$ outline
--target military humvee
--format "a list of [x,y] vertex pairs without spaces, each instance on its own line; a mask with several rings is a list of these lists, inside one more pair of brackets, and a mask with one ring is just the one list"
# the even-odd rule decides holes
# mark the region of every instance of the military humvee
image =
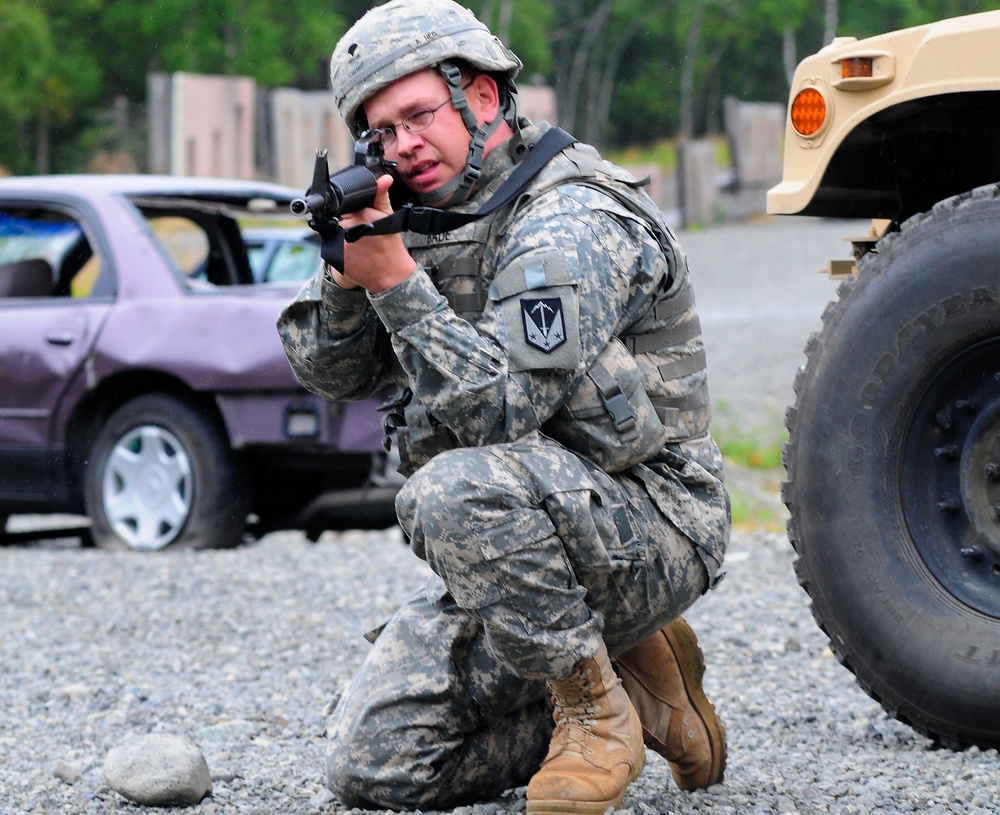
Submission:
[[788,410],[783,499],[790,512],[788,535],[797,553],[796,574],[837,657],[889,714],[948,747],[1000,747],[1000,14],[988,11],[864,39],[840,38],[799,64],[791,89],[782,181],[767,194],[770,214],[873,219],[868,233],[852,237],[853,258],[833,261],[829,271],[845,279],[806,348],[807,361],[795,379],[796,403]]

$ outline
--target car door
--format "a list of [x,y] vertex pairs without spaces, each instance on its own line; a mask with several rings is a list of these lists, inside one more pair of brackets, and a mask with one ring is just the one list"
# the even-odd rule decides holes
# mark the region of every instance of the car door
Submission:
[[65,487],[63,478],[66,430],[56,421],[62,401],[71,393],[85,390],[85,360],[111,303],[110,270],[94,247],[85,222],[66,205],[50,206],[34,201],[28,203],[0,202],[0,500],[58,500]]

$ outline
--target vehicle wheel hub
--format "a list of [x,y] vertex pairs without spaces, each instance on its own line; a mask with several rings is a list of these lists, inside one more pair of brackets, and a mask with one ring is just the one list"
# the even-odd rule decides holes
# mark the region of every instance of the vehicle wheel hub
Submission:
[[162,504],[169,496],[168,480],[160,465],[145,468],[138,480],[137,499],[148,508],[154,508]]
[[1000,400],[991,403],[986,411],[979,416],[971,428],[963,448],[960,477],[962,501],[976,539],[993,557],[1000,557]]
[[915,410],[903,448],[900,472],[902,508],[915,545],[923,561],[937,581],[958,600],[987,615],[1000,618],[1000,372],[996,364],[1000,356],[1000,339],[978,344],[947,361],[930,384]]
[[180,533],[191,512],[193,487],[191,462],[183,447],[173,434],[156,425],[145,425],[133,429],[124,435],[113,448],[104,474],[102,498],[108,519],[116,534],[131,548],[147,550],[160,549],[171,543]]

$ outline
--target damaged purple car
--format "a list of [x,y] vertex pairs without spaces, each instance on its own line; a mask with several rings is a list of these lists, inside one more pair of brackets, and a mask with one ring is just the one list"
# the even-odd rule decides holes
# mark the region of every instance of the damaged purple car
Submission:
[[285,528],[303,529],[314,539],[326,528],[391,526],[398,478],[387,472],[376,401],[352,404],[332,403],[304,392],[291,372],[274,326],[279,311],[295,293],[300,282],[256,283],[243,231],[286,222],[289,201],[301,191],[264,183],[148,176],[60,176],[0,179],[0,541],[8,515],[62,513],[86,516],[86,533],[98,547],[141,549],[231,547],[249,536]]

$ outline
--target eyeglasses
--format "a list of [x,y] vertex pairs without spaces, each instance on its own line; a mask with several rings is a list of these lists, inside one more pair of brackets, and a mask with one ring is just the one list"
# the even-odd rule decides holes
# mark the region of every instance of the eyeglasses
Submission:
[[[362,134],[362,138],[369,139],[376,138],[381,141],[383,149],[391,147],[395,143],[397,136],[397,128],[402,127],[408,132],[413,133],[424,131],[431,126],[434,121],[436,112],[453,100],[449,98],[433,108],[424,108],[414,111],[405,117],[401,122],[370,130]],[[474,80],[461,87],[462,91],[468,89]]]
[[430,127],[434,120],[436,111],[452,101],[450,98],[433,108],[423,108],[412,112],[399,123],[387,125],[368,131],[368,136],[380,138],[383,148],[387,148],[395,143],[397,136],[397,128],[402,127],[410,133],[414,133],[423,131]]

